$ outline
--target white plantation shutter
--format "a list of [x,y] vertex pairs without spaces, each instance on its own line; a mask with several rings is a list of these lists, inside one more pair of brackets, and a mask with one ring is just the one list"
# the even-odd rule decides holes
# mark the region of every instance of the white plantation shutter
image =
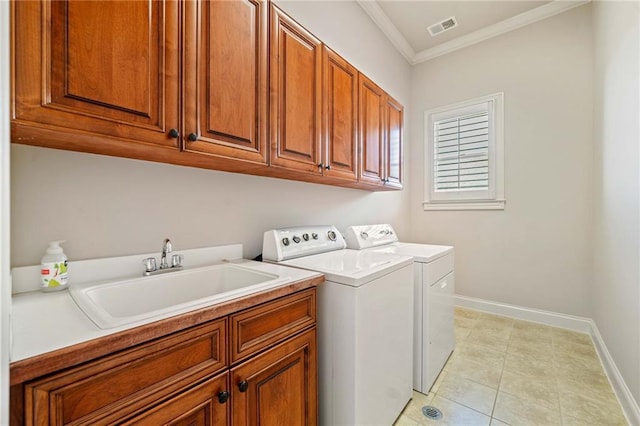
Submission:
[[431,204],[440,206],[428,207],[432,209],[442,209],[445,204],[457,204],[456,208],[473,202],[476,209],[479,203],[496,203],[482,208],[504,208],[503,163],[504,159],[502,135],[503,95],[500,93],[425,112],[426,157],[425,170],[425,208]]
[[436,121],[434,125],[435,191],[448,191],[464,189],[471,190],[488,190],[489,183],[489,114],[486,112]]

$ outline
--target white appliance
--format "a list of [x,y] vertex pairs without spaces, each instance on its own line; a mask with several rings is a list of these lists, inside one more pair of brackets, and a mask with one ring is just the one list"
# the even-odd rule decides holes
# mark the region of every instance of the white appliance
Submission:
[[319,272],[325,274],[325,282],[318,286],[318,323],[319,411],[320,425],[392,425],[412,396],[413,283],[412,258],[383,253],[348,250],[341,234],[334,226],[315,226],[272,230],[264,233],[262,260]]
[[414,363],[413,388],[422,393],[428,393],[455,346],[453,297],[455,289],[454,258],[454,247],[398,242],[398,236],[389,224],[375,225],[353,226],[346,229],[344,237],[349,248],[373,252],[412,256],[414,263]]

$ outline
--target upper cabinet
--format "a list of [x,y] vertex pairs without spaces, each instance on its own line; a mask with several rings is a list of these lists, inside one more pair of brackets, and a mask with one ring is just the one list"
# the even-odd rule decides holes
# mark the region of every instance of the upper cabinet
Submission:
[[312,182],[372,190],[401,189],[403,106],[268,0],[209,0],[105,1],[38,0],[12,2],[12,142]]
[[322,161],[325,175],[355,181],[357,180],[358,140],[357,128],[358,118],[358,71],[346,61],[324,45],[323,50],[323,140],[324,153]]
[[271,110],[271,165],[318,174],[322,172],[321,165],[321,72],[322,46],[320,41],[272,4],[270,51]]
[[267,133],[267,76],[268,4],[261,0],[240,0],[236,1],[184,1],[185,15],[184,36],[184,132],[183,145],[185,150],[266,163],[268,150]]
[[385,185],[401,189],[402,187],[403,161],[403,119],[404,109],[402,105],[387,94],[385,100],[384,122],[385,150],[385,169],[383,181]]
[[387,189],[402,189],[403,108],[400,104],[364,75],[360,74],[359,83],[359,115],[359,134],[361,142],[359,176],[360,181],[383,187]]
[[[178,139],[169,135],[170,129],[177,130],[179,125],[178,102],[178,2],[168,2],[17,1],[12,3],[14,20],[12,45],[14,64],[12,80],[14,85],[14,118],[11,139],[18,141],[41,137],[37,131],[63,130],[63,133],[50,132],[37,144],[44,145],[55,141],[58,148],[77,149],[92,143],[83,138],[93,135],[122,138],[178,148]],[[95,142],[92,151],[99,150],[99,142]]]
[[365,76],[360,73],[359,84],[359,108],[360,138],[361,142],[359,176],[360,180],[376,185],[382,185],[384,176],[384,126],[385,94],[383,90]]

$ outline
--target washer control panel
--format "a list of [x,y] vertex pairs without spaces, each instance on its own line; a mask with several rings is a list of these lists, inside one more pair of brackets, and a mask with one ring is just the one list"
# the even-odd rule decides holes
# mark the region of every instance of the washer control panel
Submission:
[[350,226],[345,230],[344,237],[348,248],[357,250],[389,244],[399,241],[397,235],[390,224],[377,224],[375,225],[370,225]]
[[325,226],[309,226],[286,228],[271,230],[264,233],[263,240],[263,260],[276,262],[335,250],[340,250],[346,248],[346,243],[342,235],[335,226],[331,225]]

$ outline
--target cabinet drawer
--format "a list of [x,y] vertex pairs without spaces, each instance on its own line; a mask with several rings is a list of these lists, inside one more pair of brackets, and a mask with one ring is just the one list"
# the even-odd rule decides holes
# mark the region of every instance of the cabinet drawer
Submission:
[[26,412],[26,424],[53,424],[96,425],[105,424],[134,413],[154,402],[178,392],[185,386],[224,368],[227,364],[226,349],[226,318],[193,328],[83,365],[45,379],[27,383],[25,387],[25,406],[33,409]]
[[231,330],[231,363],[237,362],[302,330],[316,323],[316,288],[297,293],[272,302],[266,303],[258,307],[245,310],[237,314],[230,316]]

